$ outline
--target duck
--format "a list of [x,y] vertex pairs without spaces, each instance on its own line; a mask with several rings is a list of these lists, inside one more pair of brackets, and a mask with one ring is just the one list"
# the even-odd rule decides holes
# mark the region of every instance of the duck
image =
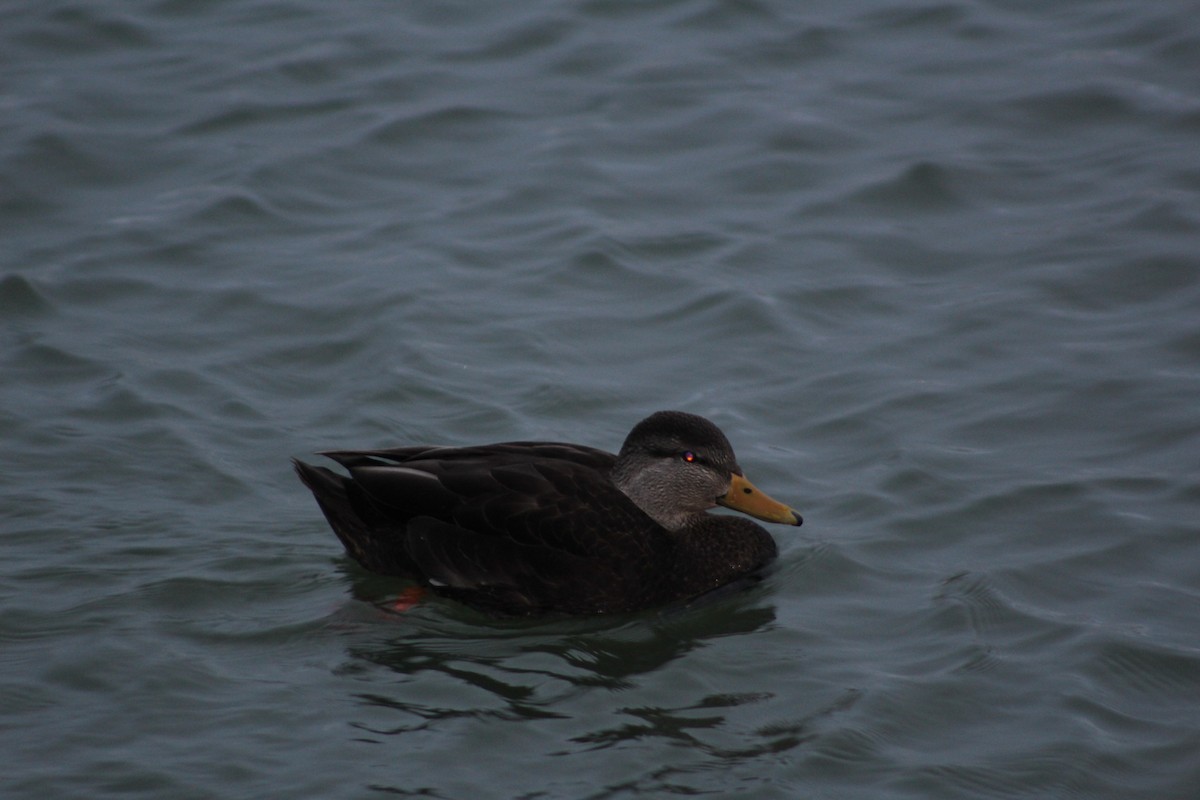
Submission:
[[527,616],[544,614],[595,615],[638,611],[691,600],[732,583],[758,576],[777,555],[777,544],[768,531],[746,517],[708,513],[718,505],[764,521],[799,526],[803,517],[790,507],[769,497],[747,480],[724,433],[712,422],[695,414],[671,410],[653,413],[633,426],[617,454],[584,445],[545,441],[520,441],[472,446],[410,446],[378,450],[341,450],[319,453],[342,467],[347,474],[293,459],[294,468],[350,557],[366,570],[415,582],[417,591],[432,592],[494,615]]

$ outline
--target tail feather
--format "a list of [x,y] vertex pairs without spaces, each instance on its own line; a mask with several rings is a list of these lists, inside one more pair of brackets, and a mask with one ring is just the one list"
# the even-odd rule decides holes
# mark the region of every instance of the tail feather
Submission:
[[404,546],[404,530],[382,520],[362,492],[351,480],[323,467],[317,467],[293,458],[294,468],[300,479],[313,494],[323,514],[349,554],[366,569],[384,574],[414,577],[416,572]]

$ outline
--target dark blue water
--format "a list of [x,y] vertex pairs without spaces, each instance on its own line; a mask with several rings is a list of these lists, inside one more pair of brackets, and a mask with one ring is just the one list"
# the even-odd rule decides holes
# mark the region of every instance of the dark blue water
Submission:
[[[782,2],[362,3],[162,1],[121,4],[10,2],[0,13],[0,610],[0,793],[5,797],[254,797],[617,798],[704,794],[772,798],[1193,798],[1200,783],[1200,133],[1200,29],[1190,3]],[[404,586],[360,571],[345,556],[287,461],[320,449],[541,438],[617,448],[632,423],[660,407],[706,414],[725,429],[751,479],[805,514],[803,529],[775,529],[781,560],[761,584],[695,607],[601,619],[501,622],[440,599],[399,615],[382,609]]]

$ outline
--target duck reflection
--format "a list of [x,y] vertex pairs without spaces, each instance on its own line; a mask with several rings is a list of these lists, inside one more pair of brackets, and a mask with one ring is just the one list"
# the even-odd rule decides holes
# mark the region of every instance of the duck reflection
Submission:
[[776,611],[763,603],[758,581],[748,581],[660,612],[585,618],[497,619],[454,602],[434,598],[398,614],[389,610],[396,584],[385,585],[379,578],[349,566],[355,598],[363,603],[356,613],[370,612],[371,624],[354,627],[370,636],[347,647],[351,662],[344,671],[366,674],[372,689],[357,696],[366,706],[403,712],[409,718],[399,724],[357,723],[360,731],[388,735],[429,728],[439,720],[465,717],[516,720],[568,717],[575,700],[598,689],[620,691],[636,688],[642,678],[716,639],[761,631],[773,625]]

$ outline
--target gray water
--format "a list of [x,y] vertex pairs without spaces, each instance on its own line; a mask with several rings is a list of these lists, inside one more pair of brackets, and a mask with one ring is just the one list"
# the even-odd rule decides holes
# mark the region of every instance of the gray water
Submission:
[[[616,0],[508,3],[155,0],[120,4],[23,1],[0,9],[0,609],[0,794],[6,798],[619,798],[691,795],[778,798],[1200,798],[1200,28],[1193,3]],[[438,598],[400,615],[385,608],[405,587],[349,563],[287,461],[321,449],[544,438],[615,448],[636,420],[661,407],[706,414],[725,429],[752,481],[806,515],[803,529],[775,528],[781,560],[760,585],[695,607],[588,620],[497,621]]]

